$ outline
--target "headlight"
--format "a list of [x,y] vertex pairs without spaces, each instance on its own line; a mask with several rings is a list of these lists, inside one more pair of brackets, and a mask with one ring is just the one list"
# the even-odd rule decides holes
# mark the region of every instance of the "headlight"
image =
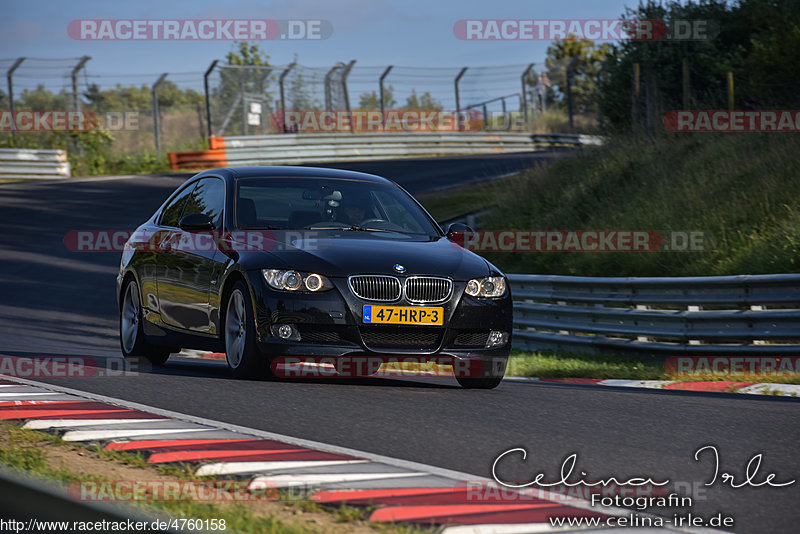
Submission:
[[465,292],[466,294],[474,297],[495,298],[504,296],[506,293],[506,281],[504,277],[487,277],[483,278],[470,280],[467,284]]
[[293,270],[264,269],[262,272],[265,279],[269,286],[275,289],[287,291],[296,291],[319,292],[328,290],[333,288],[332,283],[324,276],[314,273],[303,273]]

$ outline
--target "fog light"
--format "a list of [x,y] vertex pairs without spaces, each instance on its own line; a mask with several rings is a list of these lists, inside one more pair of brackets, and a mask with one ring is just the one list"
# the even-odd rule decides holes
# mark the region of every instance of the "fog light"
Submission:
[[504,346],[508,342],[509,334],[508,332],[498,331],[490,331],[485,347],[486,348],[501,346]]
[[271,330],[273,335],[281,339],[288,340],[300,340],[299,332],[291,325],[285,324],[276,324],[271,326]]

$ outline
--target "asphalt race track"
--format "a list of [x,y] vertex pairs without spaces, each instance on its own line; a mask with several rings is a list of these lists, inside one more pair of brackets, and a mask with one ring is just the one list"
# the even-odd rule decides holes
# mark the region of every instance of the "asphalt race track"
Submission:
[[[32,377],[33,379],[221,421],[490,477],[494,458],[510,448],[523,447],[529,452],[527,462],[509,461],[502,471],[504,478],[526,482],[542,471],[550,481],[559,479],[562,461],[570,454],[578,453],[578,467],[588,479],[642,477],[697,487],[692,509],[675,511],[709,517],[719,513],[735,518],[734,532],[796,532],[800,482],[786,487],[726,487],[719,481],[709,489],[702,485],[713,476],[714,464],[709,455],[694,461],[695,450],[713,444],[720,451],[720,471],[735,474],[737,484],[746,478],[746,465],[755,454],[764,454],[753,484],[776,472],[775,483],[800,478],[800,400],[759,396],[535,383],[505,383],[493,391],[466,391],[447,378],[337,380],[239,381],[229,378],[224,362],[176,358],[161,369],[78,378]],[[79,182],[9,184],[0,186],[0,354],[14,357],[69,356],[93,358],[101,368],[122,368],[117,335],[118,314],[114,294],[119,252],[71,252],[62,241],[68,230],[131,230],[148,217],[184,178],[156,176]],[[397,180],[413,193],[511,172],[546,157],[540,154],[493,157],[443,158],[433,163],[414,161],[361,163],[338,166],[376,172]]]

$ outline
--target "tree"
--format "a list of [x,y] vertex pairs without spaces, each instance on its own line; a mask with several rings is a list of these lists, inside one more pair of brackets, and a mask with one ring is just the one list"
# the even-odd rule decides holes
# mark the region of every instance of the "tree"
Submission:
[[168,107],[191,106],[195,106],[204,102],[204,98],[202,94],[192,89],[181,90],[173,81],[167,79],[159,85],[157,93],[160,106]]
[[[320,110],[322,106],[319,100],[313,97],[308,88],[308,84],[302,74],[299,73],[292,77],[288,90],[289,109],[294,110]],[[313,73],[311,83],[315,83],[316,74]]]
[[33,110],[64,110],[73,108],[73,103],[72,94],[63,89],[56,95],[41,84],[38,84],[35,90],[25,89],[15,100],[16,109]]
[[442,110],[443,106],[439,101],[435,100],[429,92],[426,92],[418,97],[415,89],[412,89],[411,95],[407,98],[406,102],[405,109],[426,110]]
[[[314,97],[309,89],[309,84],[303,74],[303,67],[298,64],[298,56],[295,52],[294,61],[295,66],[288,76],[290,80],[287,90],[287,110],[320,110],[322,106],[318,99]],[[314,84],[319,83],[317,79],[317,73],[312,72],[310,84]]]
[[631,19],[684,20],[712,21],[718,32],[705,39],[686,41],[626,41],[615,47],[613,59],[604,73],[601,91],[601,107],[603,115],[611,125],[627,130],[631,122],[631,95],[633,64],[638,63],[642,72],[641,89],[643,96],[646,90],[645,78],[650,75],[658,93],[656,98],[662,110],[683,109],[682,64],[684,58],[688,59],[690,70],[690,86],[689,105],[692,109],[727,109],[727,72],[733,72],[735,82],[735,107],[745,109],[795,108],[800,88],[800,77],[795,73],[800,57],[800,2],[783,0],[742,0],[732,3],[721,0],[658,2],[648,0],[635,9],[627,9],[623,17]]
[[260,48],[258,44],[250,44],[246,41],[235,41],[233,50],[229,51],[226,57],[227,64],[232,65],[268,66],[269,66],[269,56],[264,53]]
[[[380,109],[379,98],[378,92],[374,90],[370,92],[365,92],[360,95],[359,108],[364,109]],[[395,107],[397,103],[393,96],[394,89],[392,85],[384,87],[384,96],[383,101],[384,105],[384,109],[391,109]]]
[[597,109],[598,75],[611,51],[610,45],[606,43],[597,46],[591,41],[571,38],[554,42],[547,51],[546,65],[551,82],[557,88],[554,97],[555,102],[565,103],[567,90],[567,74],[570,73],[573,109],[580,113],[592,112]]
[[228,123],[238,109],[243,109],[242,100],[251,96],[259,98],[268,108],[273,107],[274,94],[270,89],[270,85],[275,79],[275,74],[269,62],[269,56],[264,53],[257,44],[251,44],[246,41],[236,41],[226,56],[227,67],[223,66],[219,69],[220,79],[218,86],[213,89],[211,97],[214,114],[212,121],[218,125],[225,125],[229,134],[247,134],[247,126],[243,117]]

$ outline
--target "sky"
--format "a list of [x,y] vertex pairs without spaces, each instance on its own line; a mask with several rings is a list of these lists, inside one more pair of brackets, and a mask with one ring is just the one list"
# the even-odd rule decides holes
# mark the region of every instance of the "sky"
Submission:
[[[132,1],[98,0],[45,1],[41,0],[0,0],[0,71],[6,71],[17,57],[40,58],[75,58],[90,55],[81,83],[96,82],[104,89],[115,84],[152,84],[164,71],[179,85],[202,89],[202,75],[213,59],[223,59],[233,45],[233,41],[110,41],[74,39],[66,32],[70,21],[84,19],[311,19],[328,21],[333,29],[332,36],[323,40],[270,40],[259,43],[274,64],[286,65],[296,57],[302,65],[321,67],[355,59],[359,68],[390,65],[457,69],[462,66],[522,65],[544,62],[548,41],[466,41],[455,38],[453,26],[458,19],[618,19],[627,6],[638,5],[638,0],[310,0],[239,1],[203,0],[136,0]],[[67,86],[71,60],[59,62],[26,61],[15,76],[15,87],[30,88],[43,81],[56,88]]]

